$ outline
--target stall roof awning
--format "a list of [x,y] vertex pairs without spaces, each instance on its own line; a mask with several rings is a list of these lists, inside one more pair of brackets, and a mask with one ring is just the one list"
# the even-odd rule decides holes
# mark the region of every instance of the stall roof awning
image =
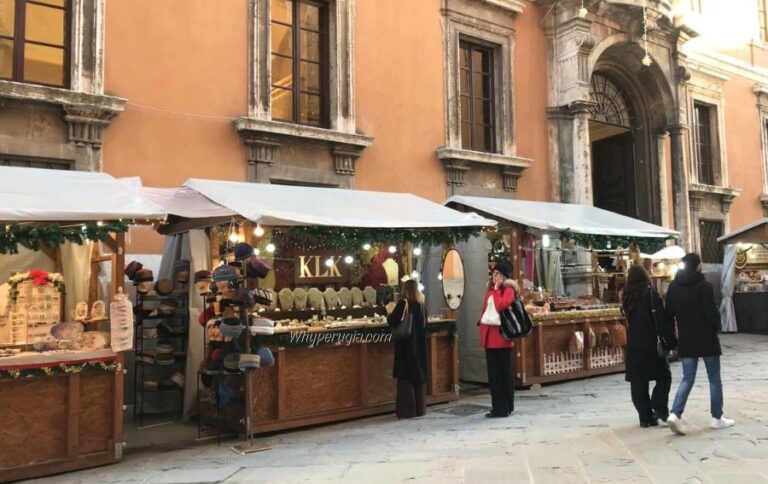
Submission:
[[734,231],[724,235],[718,238],[718,242],[726,244],[745,243],[768,243],[768,218],[763,218],[744,226]]
[[491,198],[463,196],[453,196],[447,200],[445,204],[459,204],[488,215],[544,231],[557,232],[569,231],[573,233],[627,237],[670,238],[679,236],[679,232],[591,206],[583,205]]
[[187,187],[171,188],[158,188],[144,187],[143,192],[146,198],[161,206],[169,213],[180,217],[189,218],[230,217],[237,214],[237,213],[210,200],[199,193]]
[[[471,213],[462,213],[411,194],[325,188],[197,179],[188,179],[183,186],[198,193],[211,201],[254,222],[270,225],[308,225],[371,228],[438,228],[484,226],[494,226],[496,222]],[[210,215],[194,215],[198,218]]]
[[118,180],[105,173],[12,167],[0,167],[0,222],[23,221],[91,221],[125,219],[164,219],[166,214],[161,207],[144,198],[137,180]]

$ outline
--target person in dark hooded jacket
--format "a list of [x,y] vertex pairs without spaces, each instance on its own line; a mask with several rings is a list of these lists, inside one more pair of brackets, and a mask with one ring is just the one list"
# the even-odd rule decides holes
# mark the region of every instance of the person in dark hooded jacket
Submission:
[[689,395],[694,385],[699,357],[704,360],[709,382],[710,393],[711,427],[717,429],[733,426],[735,421],[723,417],[723,392],[720,371],[720,357],[722,353],[718,335],[721,328],[720,315],[715,302],[714,289],[701,272],[701,259],[698,254],[688,253],[682,260],[684,267],[677,273],[666,294],[666,309],[668,316],[676,321],[678,334],[678,354],[682,362],[683,377],[678,390],[667,422],[672,431],[683,436],[685,432],[681,419]]

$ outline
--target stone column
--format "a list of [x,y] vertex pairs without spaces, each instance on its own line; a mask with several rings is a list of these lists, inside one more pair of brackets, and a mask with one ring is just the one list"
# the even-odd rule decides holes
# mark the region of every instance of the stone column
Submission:
[[672,221],[669,217],[668,181],[669,177],[666,164],[665,140],[667,135],[666,131],[660,131],[655,136],[658,165],[658,180],[659,200],[660,206],[659,208],[660,224],[667,227],[671,226]]
[[593,103],[584,101],[577,101],[570,105],[573,116],[572,125],[573,129],[572,144],[572,172],[563,174],[572,178],[573,193],[571,203],[589,205],[593,204],[592,166],[589,127],[589,110]]
[[691,219],[688,192],[688,180],[686,167],[685,150],[683,136],[686,126],[678,124],[668,127],[668,131],[670,135],[671,146],[672,178],[675,229],[679,231],[681,239],[680,242],[686,250],[691,250]]

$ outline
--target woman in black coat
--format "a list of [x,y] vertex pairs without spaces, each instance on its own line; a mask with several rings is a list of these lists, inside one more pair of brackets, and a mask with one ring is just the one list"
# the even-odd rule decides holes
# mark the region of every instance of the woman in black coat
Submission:
[[426,314],[418,287],[418,283],[414,280],[408,280],[403,285],[401,299],[387,318],[389,326],[394,327],[400,325],[408,313],[413,314],[413,325],[410,339],[394,342],[395,352],[393,375],[397,379],[396,414],[398,418],[411,418],[426,415],[426,384],[428,376],[426,327]]
[[[622,294],[622,307],[628,323],[626,358],[626,381],[630,382],[632,401],[638,413],[641,427],[658,426],[657,418],[666,421],[669,413],[668,400],[671,383],[671,374],[667,358],[658,356],[657,347],[657,337],[661,339],[668,349],[676,345],[674,334],[665,313],[662,299],[652,287],[646,270],[640,266],[633,266],[629,271],[627,282]],[[656,381],[651,397],[649,397],[649,381]]]

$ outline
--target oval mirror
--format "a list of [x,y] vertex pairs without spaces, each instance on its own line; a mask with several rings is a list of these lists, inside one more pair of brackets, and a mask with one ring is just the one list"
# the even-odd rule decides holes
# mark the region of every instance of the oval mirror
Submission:
[[455,310],[461,306],[464,297],[465,287],[465,282],[463,262],[460,253],[455,249],[451,249],[446,252],[441,269],[443,293],[447,305],[450,309]]

